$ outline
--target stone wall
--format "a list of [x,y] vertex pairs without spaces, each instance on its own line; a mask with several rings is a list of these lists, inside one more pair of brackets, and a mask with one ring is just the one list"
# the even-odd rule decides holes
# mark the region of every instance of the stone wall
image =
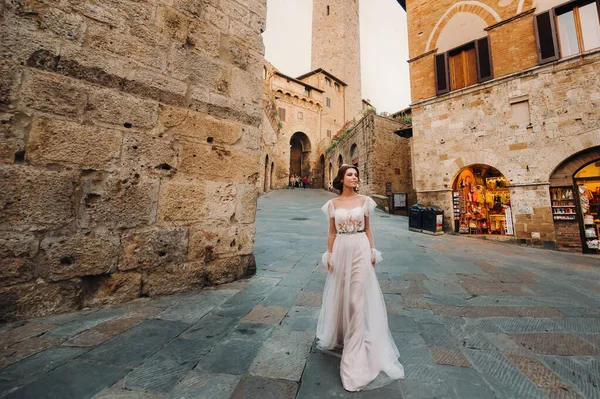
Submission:
[[[351,147],[356,144],[359,154],[358,160],[360,177],[360,193],[367,195],[386,195],[386,183],[391,183],[393,192],[408,194],[410,204],[414,203],[416,197],[412,183],[410,140],[398,136],[393,132],[403,125],[396,121],[381,117],[371,113],[360,120],[357,124],[334,149],[327,153],[326,164],[326,176],[329,176],[329,162],[333,165],[331,173],[334,179],[338,170],[338,159],[341,154],[344,163],[351,163]],[[396,175],[396,168],[400,173]]]
[[261,79],[264,49],[260,35],[265,26],[266,4],[264,0],[237,2],[232,0],[180,1],[165,0],[60,2],[40,0],[19,0],[0,4],[0,223],[0,319],[32,316],[174,292],[230,281],[254,271],[253,244],[260,148],[258,127],[261,119]]
[[[597,114],[600,104],[600,50],[562,60],[441,96],[437,98],[413,104],[413,156],[415,184],[420,202],[445,207],[447,217],[451,214],[452,203],[450,193],[454,179],[461,168],[476,164],[489,165],[499,170],[510,182],[510,191],[516,238],[530,240],[540,234],[539,242],[549,245],[556,241],[556,231],[551,215],[549,187],[549,180],[556,168],[570,156],[600,144],[600,119]],[[512,121],[512,101],[527,101],[530,114],[530,123]]]

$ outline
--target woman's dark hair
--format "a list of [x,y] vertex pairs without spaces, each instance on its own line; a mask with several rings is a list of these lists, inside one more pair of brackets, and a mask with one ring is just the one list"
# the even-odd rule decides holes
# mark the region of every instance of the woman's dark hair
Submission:
[[360,180],[359,172],[358,168],[356,166],[352,165],[348,165],[344,164],[340,168],[337,175],[333,181],[333,187],[340,192],[340,195],[342,193],[343,189],[343,185],[342,181],[348,169],[352,168],[352,169],[356,170],[357,176]]

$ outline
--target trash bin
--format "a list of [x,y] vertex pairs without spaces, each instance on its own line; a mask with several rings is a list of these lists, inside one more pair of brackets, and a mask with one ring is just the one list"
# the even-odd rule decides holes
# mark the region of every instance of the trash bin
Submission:
[[444,211],[440,208],[436,206],[429,206],[422,210],[423,219],[422,228],[424,233],[438,235],[444,234],[443,231],[443,223]]
[[409,214],[409,230],[421,232],[423,227],[423,211],[425,208],[420,204],[416,204],[410,207]]

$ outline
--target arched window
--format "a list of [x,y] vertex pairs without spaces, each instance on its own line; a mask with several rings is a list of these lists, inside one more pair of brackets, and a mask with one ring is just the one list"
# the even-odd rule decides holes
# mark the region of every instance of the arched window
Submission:
[[340,85],[337,83],[335,83],[334,86],[336,92],[339,92],[340,90]]
[[327,86],[331,86],[331,82],[332,83],[330,79],[326,77],[325,79],[325,83]]

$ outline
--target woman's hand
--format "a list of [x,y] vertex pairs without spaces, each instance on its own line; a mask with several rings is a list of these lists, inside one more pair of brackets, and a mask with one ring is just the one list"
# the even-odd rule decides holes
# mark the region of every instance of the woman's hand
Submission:
[[371,253],[371,262],[373,267],[375,267],[376,263],[376,258],[375,253],[372,248]]
[[328,271],[331,273],[333,273],[334,270],[330,263],[328,261],[327,265]]

